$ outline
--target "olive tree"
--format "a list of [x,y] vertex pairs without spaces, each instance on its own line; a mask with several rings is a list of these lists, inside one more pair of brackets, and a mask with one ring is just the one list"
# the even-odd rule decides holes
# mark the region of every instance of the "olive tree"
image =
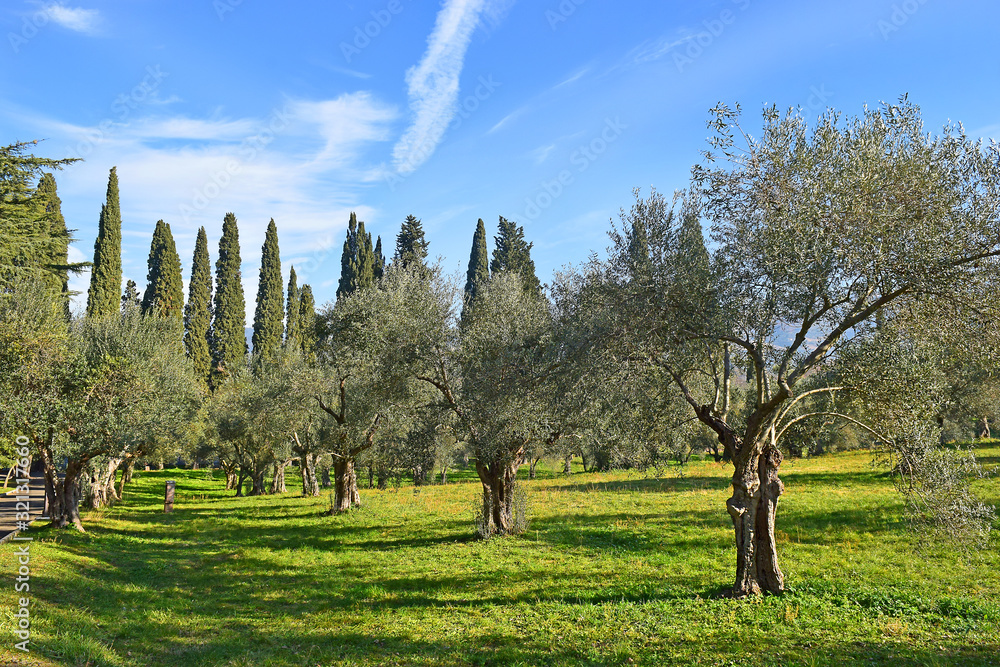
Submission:
[[[269,359],[241,369],[232,374],[216,391],[209,410],[210,438],[216,442],[219,458],[227,462],[233,473],[239,470],[235,483],[228,486],[236,489],[236,496],[243,496],[243,483],[248,477],[251,483],[250,495],[285,492],[284,471],[295,457],[310,426],[307,399],[314,386],[311,374],[296,350],[284,350]],[[273,472],[270,487],[264,481],[269,470]]]
[[428,402],[426,386],[415,379],[416,365],[429,340],[440,340],[440,304],[428,303],[430,281],[438,281],[439,270],[404,267],[400,265],[387,269],[382,279],[337,300],[336,305],[326,305],[318,319],[320,336],[316,351],[317,365],[323,377],[323,388],[312,396],[323,420],[315,430],[321,450],[333,457],[334,510],[340,512],[361,504],[355,467],[360,457],[374,449],[379,439],[405,437],[414,421],[415,408]]
[[[607,337],[628,348],[632,357],[664,369],[695,416],[716,434],[734,468],[728,511],[734,525],[737,559],[733,595],[740,596],[784,590],[775,541],[775,516],[784,487],[778,474],[783,457],[777,440],[798,404],[821,395],[850,389],[830,385],[803,391],[803,382],[831,361],[846,342],[857,344],[877,331],[879,313],[921,300],[944,303],[986,291],[998,274],[996,258],[1000,253],[1000,147],[968,140],[961,127],[947,126],[938,137],[925,134],[918,108],[905,100],[848,119],[829,111],[811,129],[800,113],[765,109],[760,138],[749,135],[740,124],[739,108],[717,107],[709,124],[716,134],[702,164],[695,167],[687,206],[709,225],[713,246],[714,299],[692,289],[678,241],[685,215],[656,192],[622,215],[622,225],[614,230],[608,261],[588,269],[596,293],[602,293]],[[726,388],[741,365],[752,385],[741,414],[727,413]],[[716,376],[723,391],[698,391],[691,379]],[[841,415],[873,430],[863,413]]]
[[[182,425],[190,418],[201,397],[180,342],[180,324],[159,318],[145,318],[134,310],[99,320],[89,319],[55,327],[49,310],[37,307],[43,295],[30,292],[22,296],[24,306],[5,313],[7,323],[21,322],[22,326],[32,320],[40,337],[37,342],[22,348],[21,367],[24,372],[6,400],[7,427],[32,440],[43,464],[47,497],[53,526],[83,528],[78,505],[85,491],[99,503],[110,495],[116,467],[146,441],[150,431]],[[93,473],[89,489],[83,487],[84,475]],[[65,468],[60,475],[60,462],[65,461]]]
[[[429,330],[436,331],[440,338],[422,346],[424,368],[417,377],[437,389],[443,404],[456,418],[457,428],[476,457],[476,469],[483,488],[483,525],[480,529],[484,536],[515,532],[515,480],[527,448],[532,443],[542,442],[552,434],[549,381],[563,364],[553,333],[553,315],[545,298],[536,291],[526,289],[520,274],[513,272],[500,272],[481,288],[472,304],[468,306],[460,331],[454,324],[453,310],[437,309],[438,315],[448,318]],[[437,303],[448,301],[438,296]]]

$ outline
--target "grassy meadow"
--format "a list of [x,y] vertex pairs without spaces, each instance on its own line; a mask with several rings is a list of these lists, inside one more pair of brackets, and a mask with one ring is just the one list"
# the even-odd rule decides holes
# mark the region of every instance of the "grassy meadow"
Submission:
[[[483,542],[473,538],[473,502],[481,487],[465,472],[446,485],[361,491],[364,507],[342,516],[325,516],[329,498],[300,498],[293,473],[286,495],[234,499],[217,471],[139,472],[119,506],[84,517],[87,534],[34,528],[31,550],[32,653],[13,650],[15,545],[0,545],[5,582],[0,589],[0,665],[160,666],[471,665],[1000,665],[1000,558],[995,537],[991,549],[964,554],[942,544],[921,545],[902,518],[902,503],[885,472],[872,467],[870,453],[854,452],[784,463],[785,492],[779,512],[779,549],[789,591],[783,596],[739,601],[717,597],[732,583],[735,553],[726,503],[731,467],[700,460],[656,478],[626,473],[561,475],[542,469],[539,479],[523,482],[529,496],[530,526],[526,535]],[[162,514],[162,490],[166,479],[177,479],[177,511]],[[1000,479],[977,483],[984,500],[1000,504]],[[978,453],[990,467],[1000,465],[1000,446],[993,444]]]

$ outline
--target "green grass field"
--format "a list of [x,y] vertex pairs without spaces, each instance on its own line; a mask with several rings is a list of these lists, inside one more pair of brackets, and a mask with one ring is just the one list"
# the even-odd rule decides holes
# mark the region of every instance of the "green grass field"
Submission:
[[[788,462],[782,467],[786,490],[779,513],[779,551],[789,590],[784,596],[737,601],[717,597],[732,583],[735,550],[725,503],[731,467],[710,462],[691,462],[684,474],[653,478],[626,473],[554,475],[527,482],[532,522],[526,535],[483,542],[473,539],[473,499],[481,487],[469,478],[449,484],[384,491],[362,490],[363,508],[341,516],[324,516],[328,497],[305,499],[295,494],[235,500],[208,471],[139,472],[122,505],[85,516],[86,534],[37,528],[31,550],[32,654],[13,650],[14,544],[0,546],[3,569],[0,665],[231,666],[398,665],[844,665],[1000,665],[1000,556],[996,547],[968,555],[941,545],[921,546],[902,519],[902,505],[886,473],[872,468],[870,454],[857,452]],[[177,512],[162,514],[163,483],[177,479]],[[1000,479],[978,483],[984,500],[1000,504]],[[1000,446],[979,451],[989,466],[1000,464]]]

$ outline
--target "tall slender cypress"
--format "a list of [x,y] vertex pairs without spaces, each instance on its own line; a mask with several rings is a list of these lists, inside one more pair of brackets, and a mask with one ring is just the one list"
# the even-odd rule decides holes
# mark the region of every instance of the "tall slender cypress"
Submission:
[[202,226],[198,233],[192,263],[192,269],[188,299],[184,312],[185,316],[185,326],[184,341],[187,354],[191,360],[197,377],[209,384],[212,362],[209,344],[212,306],[212,277],[206,230]]
[[102,207],[99,222],[99,229],[94,248],[94,259],[88,296],[87,317],[102,318],[119,312],[122,275],[121,248],[121,220],[118,179],[115,166],[110,171],[105,204]]
[[337,292],[337,299],[349,295],[354,289],[357,279],[358,229],[358,223],[356,215],[353,211],[350,215],[349,224],[343,250],[341,263],[342,263],[341,275]]
[[163,317],[182,317],[184,304],[181,271],[181,264],[170,228],[163,220],[159,220],[155,227],[148,260],[147,284],[142,301],[143,314],[153,314]]
[[276,223],[271,219],[268,225],[262,250],[252,341],[254,355],[260,361],[266,361],[272,358],[281,347],[283,334],[284,300],[280,255]]
[[244,292],[242,283],[239,235],[237,221],[233,213],[227,213],[224,219],[222,234],[219,245],[219,255],[216,265],[216,285],[211,340],[213,371],[217,373],[231,372],[243,365],[248,351],[245,331],[246,321]]
[[534,263],[530,256],[530,251],[534,244],[525,242],[523,227],[500,216],[499,221],[499,232],[495,239],[495,246],[489,271],[494,275],[500,271],[516,272],[520,274],[526,291],[535,293],[539,293],[541,288],[540,282],[536,275]]
[[376,259],[372,245],[371,234],[365,231],[364,222],[360,222],[358,228],[358,253],[356,263],[357,269],[353,286],[354,290],[370,288],[375,281],[375,273]]
[[466,301],[471,302],[475,297],[479,289],[490,280],[490,276],[487,239],[484,221],[479,219],[474,236],[467,273],[467,281],[465,287]]
[[300,344],[300,322],[301,318],[300,309],[300,291],[297,285],[297,276],[293,265],[290,269],[290,275],[287,290],[287,297],[285,331],[285,339],[284,344],[286,348],[293,349]]
[[317,318],[315,310],[315,303],[311,286],[305,283],[300,289],[300,328],[301,348],[304,355],[308,360],[314,357],[317,341]]
[[380,280],[383,276],[386,265],[386,259],[383,252],[381,237],[379,235],[374,251],[374,258],[375,262],[374,267],[374,276],[376,281]]

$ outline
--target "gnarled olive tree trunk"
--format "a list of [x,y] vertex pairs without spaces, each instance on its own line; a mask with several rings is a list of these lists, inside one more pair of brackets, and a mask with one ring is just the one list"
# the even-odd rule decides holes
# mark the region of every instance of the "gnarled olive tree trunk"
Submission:
[[80,491],[79,484],[86,461],[71,459],[68,464],[64,476],[60,477],[49,448],[41,448],[45,479],[47,502],[52,527],[63,528],[71,525],[81,532],[85,532],[82,523],[79,512]]
[[737,571],[732,593],[736,598],[765,592],[777,594],[783,592],[783,575],[778,566],[775,535],[775,522],[778,500],[784,488],[778,474],[782,458],[781,452],[771,443],[745,443],[734,458],[733,495],[727,502],[728,511],[733,521],[737,552]]
[[306,453],[300,456],[300,468],[302,476],[303,491],[303,495],[315,497],[320,495],[320,489],[316,473],[316,454],[312,453]]
[[275,461],[274,466],[274,473],[271,484],[271,494],[286,493],[287,489],[285,479],[285,471],[287,466],[291,464],[292,459],[288,459],[283,461]]
[[520,453],[508,461],[495,461],[486,466],[478,456],[476,462],[477,471],[483,487],[483,525],[480,529],[485,537],[510,534],[515,530],[514,517],[514,488],[521,459]]
[[334,473],[333,485],[335,490],[334,511],[339,512],[347,511],[352,507],[361,507],[360,495],[358,491],[354,460],[335,456],[333,469]]

